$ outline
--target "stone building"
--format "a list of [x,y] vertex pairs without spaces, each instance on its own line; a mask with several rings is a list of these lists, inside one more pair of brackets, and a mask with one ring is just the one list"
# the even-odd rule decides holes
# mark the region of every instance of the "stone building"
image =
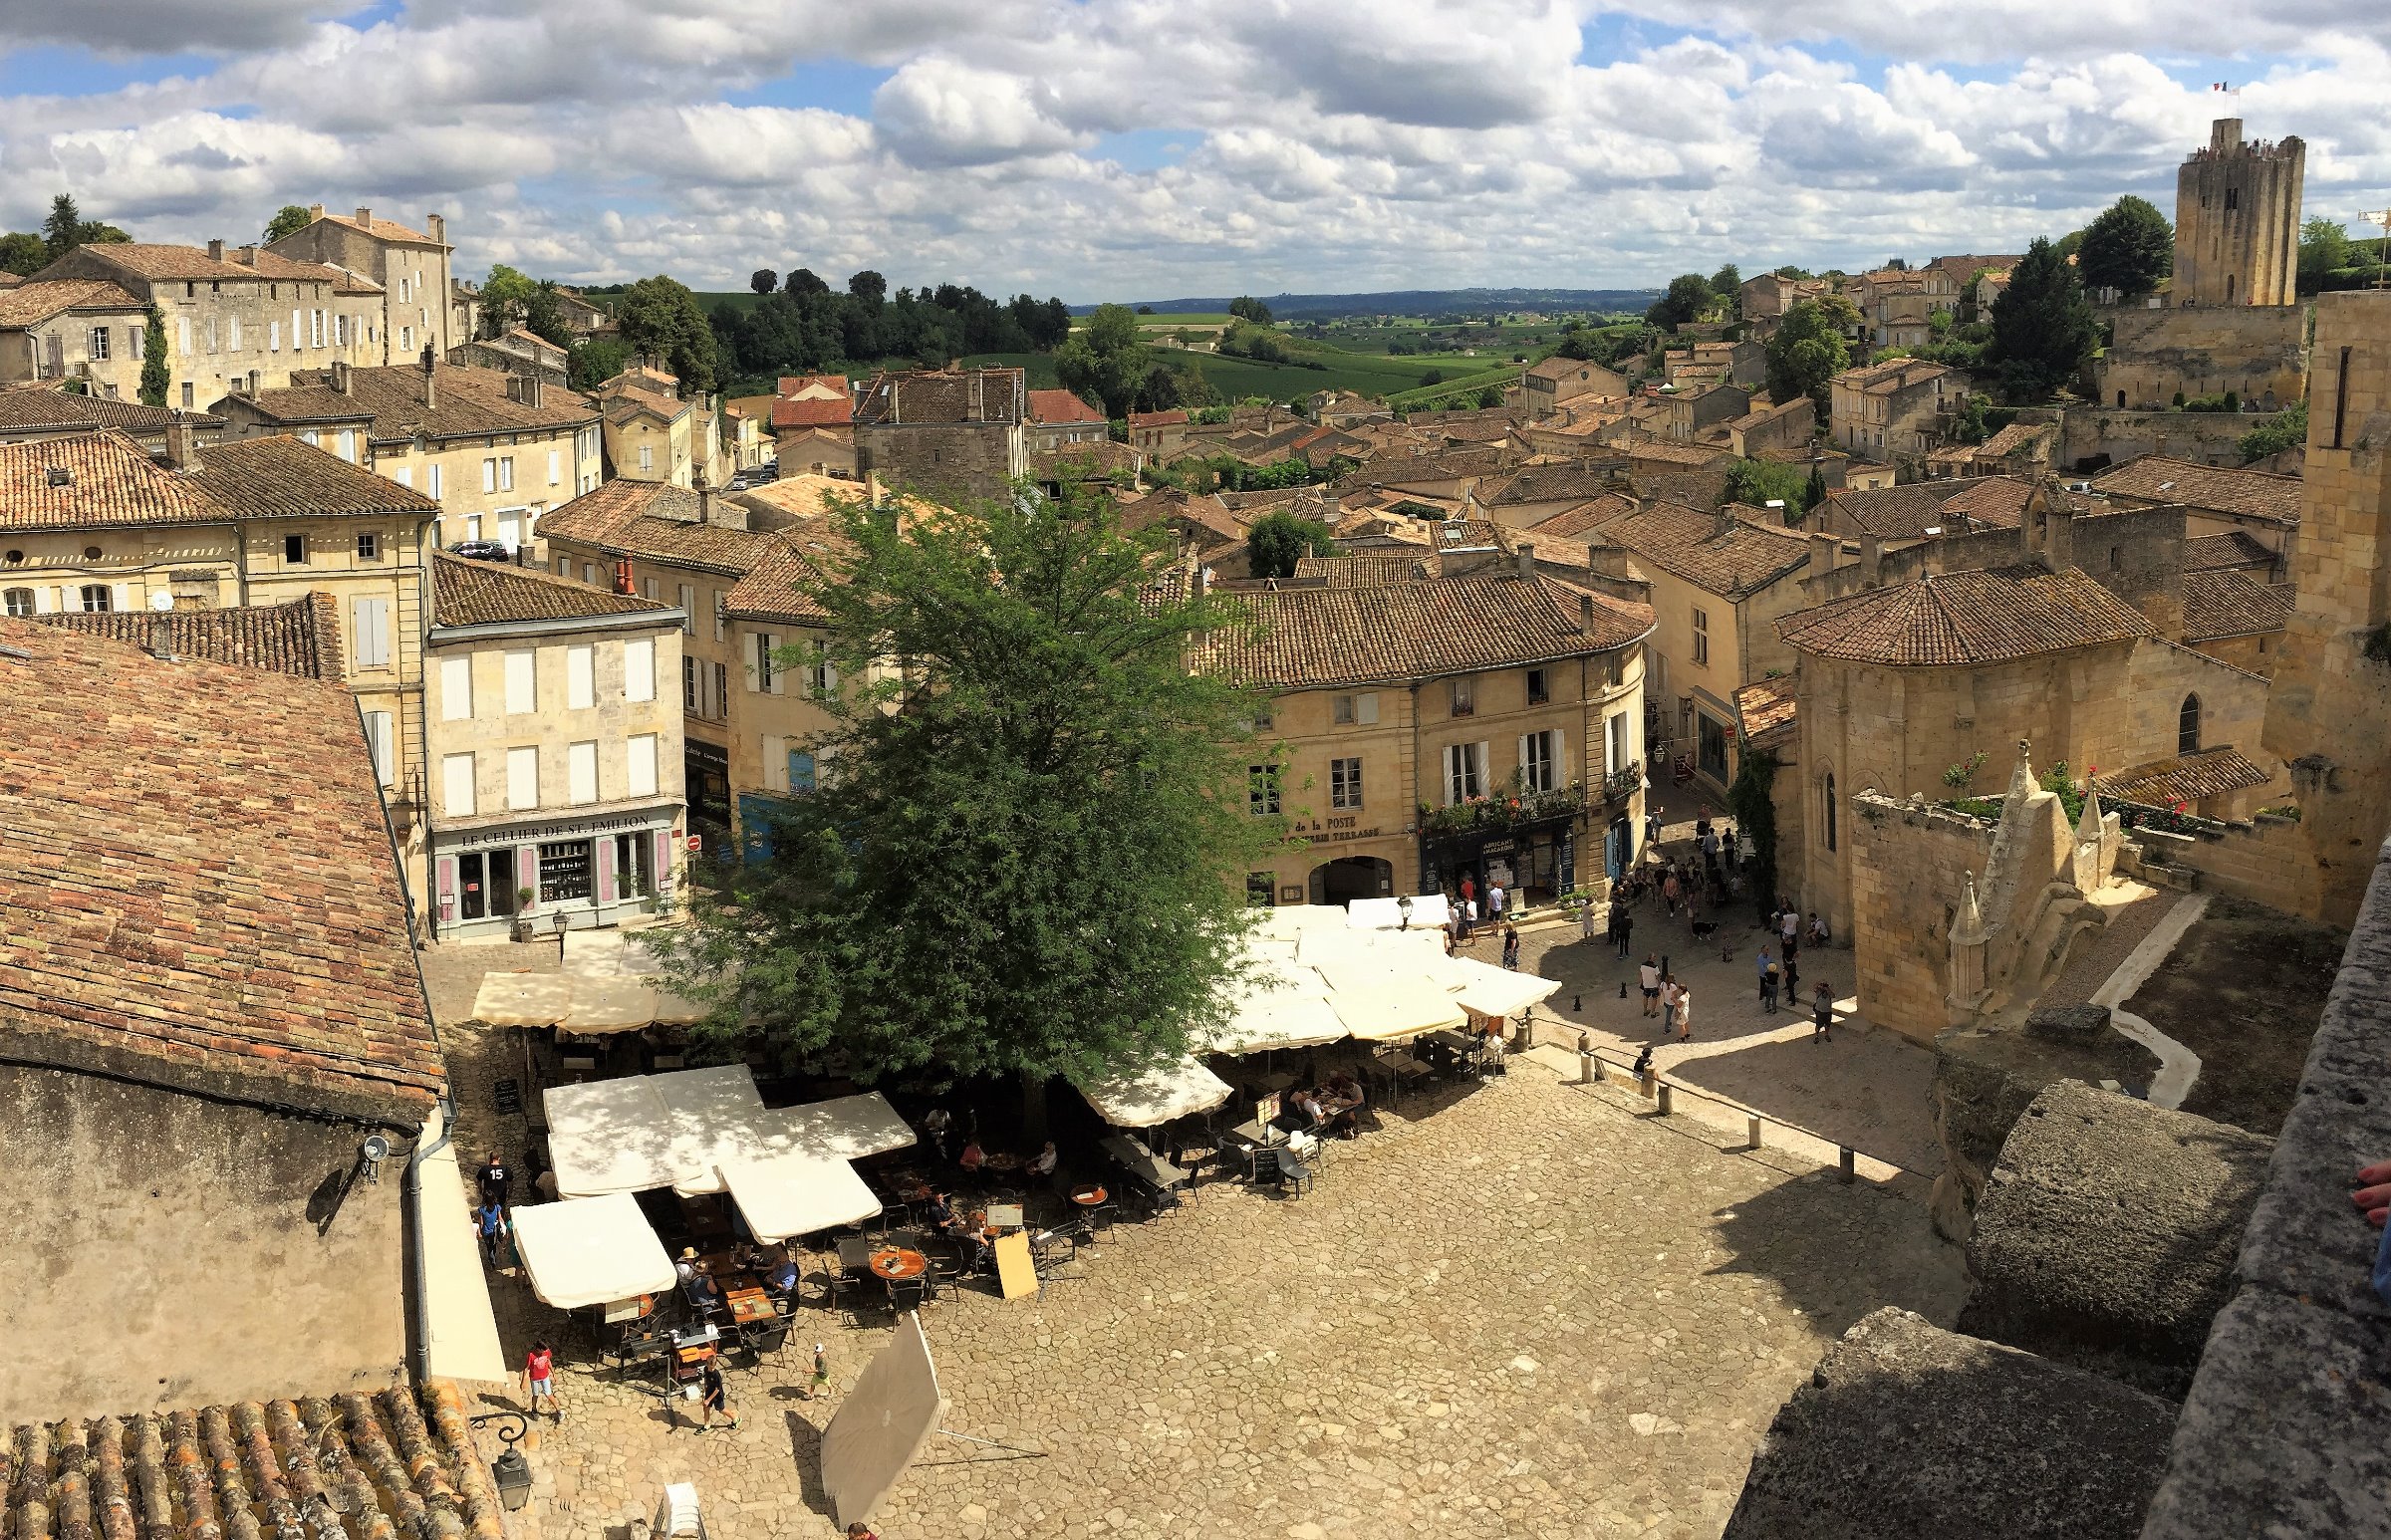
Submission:
[[2296,544],[2303,493],[2301,478],[2207,464],[2171,456],[2153,454],[2135,457],[2104,472],[2090,483],[2092,490],[2113,506],[2128,509],[2163,505],[2182,506],[2189,538],[2240,533],[2287,562]]
[[127,242],[73,248],[36,276],[37,281],[98,281],[114,285],[160,312],[168,339],[171,369],[169,403],[190,410],[241,386],[254,389],[287,384],[293,371],[327,368],[335,361],[380,363],[386,347],[379,291],[340,269],[248,245],[229,251],[216,239],[204,248]]
[[[137,645],[73,628],[0,618],[0,888],[10,895],[0,945],[0,1209],[16,1242],[0,1253],[13,1324],[0,1348],[0,1424],[134,1413],[187,1404],[378,1392],[403,1383],[409,1364],[407,1211],[422,1185],[406,1167],[436,1124],[446,1073],[409,941],[410,910],[356,703],[332,681],[178,654],[169,640]],[[106,1323],[104,1349],[66,1352],[98,1320]]]
[[213,404],[233,438],[287,433],[428,496],[441,507],[431,534],[436,546],[484,540],[537,548],[540,515],[599,484],[605,474],[600,416],[587,397],[549,385],[538,376],[448,365],[358,368],[336,363],[330,370],[296,376],[289,386],[231,393]]
[[1586,399],[1614,399],[1626,397],[1630,388],[1624,376],[1593,362],[1554,356],[1529,367],[1521,378],[1529,420],[1540,421],[1554,415],[1563,406]]
[[1940,444],[1948,411],[1956,410],[1970,390],[1967,378],[1946,366],[1907,357],[1847,370],[1830,381],[1830,439],[1850,452],[1881,461],[1920,460]]
[[1809,542],[1755,509],[1731,506],[1712,513],[1667,502],[1601,525],[1601,541],[1589,554],[1598,571],[1615,571],[1622,552],[1636,575],[1648,580],[1656,627],[1647,644],[1647,692],[1660,727],[1651,749],[1686,765],[1713,798],[1722,799],[1732,776],[1730,745],[1736,726],[1735,693],[1739,686],[1794,666],[1794,653],[1777,636],[1773,622],[1805,603],[1794,579],[1810,560]]
[[445,356],[445,362],[457,366],[536,376],[550,388],[562,391],[570,385],[570,356],[567,350],[519,325],[494,338],[478,339],[458,344]]
[[1126,420],[1129,444],[1157,463],[1167,463],[1188,452],[1191,436],[1191,415],[1183,408],[1172,408],[1167,410],[1130,414]]
[[433,609],[426,638],[426,717],[438,790],[430,815],[430,926],[440,936],[504,933],[518,918],[543,929],[611,924],[670,902],[681,861],[682,709],[671,690],[680,670],[683,614],[668,605],[528,570],[435,552],[429,558]]
[[1269,720],[1257,738],[1257,762],[1271,742],[1282,746],[1276,763],[1256,762],[1244,792],[1255,816],[1288,818],[1291,838],[1269,869],[1248,874],[1255,902],[1341,902],[1360,898],[1455,891],[1463,874],[1537,898],[1602,886],[1635,854],[1642,804],[1643,641],[1652,627],[1650,609],[1535,574],[1532,553],[1522,552],[1512,566],[1460,577],[1415,577],[1412,563],[1376,563],[1354,583],[1233,588],[1250,611],[1252,627],[1215,633],[1197,644],[1195,664],[1269,692]]
[[0,606],[10,615],[125,613],[273,605],[318,592],[337,605],[346,642],[340,675],[356,698],[411,879],[421,877],[424,740],[421,708],[424,543],[439,506],[424,495],[288,436],[225,440],[199,450],[186,432],[168,428],[171,464],[160,465],[123,433],[112,431],[0,447]]
[[628,479],[663,482],[681,487],[727,485],[733,471],[722,450],[716,406],[719,397],[683,398],[676,377],[643,366],[636,366],[597,386],[592,393],[603,418],[602,435],[608,475]]
[[2177,402],[2234,393],[2240,402],[2272,411],[2303,397],[2306,366],[2304,306],[2290,305],[2124,309],[2111,314],[2112,342],[2095,363],[2097,402],[2116,409],[2160,410]]
[[1783,404],[1755,404],[1743,414],[1725,422],[1727,446],[1737,457],[1755,458],[1769,450],[1806,450],[1815,434],[1815,404],[1809,396],[1803,395]]
[[853,416],[858,474],[877,474],[887,487],[931,495],[1000,496],[1027,471],[1025,429],[1028,409],[1025,376],[1020,369],[971,369],[956,372],[887,372],[872,380],[858,397]]
[[1108,443],[1110,426],[1103,413],[1067,389],[1032,389],[1027,392],[1028,409],[1026,429],[1026,446],[1031,453],[1049,452],[1073,445]]
[[427,346],[438,359],[469,339],[452,304],[452,247],[446,242],[444,215],[426,213],[422,231],[375,215],[370,207],[358,207],[352,216],[329,214],[321,203],[309,207],[310,224],[268,246],[270,252],[299,261],[329,265],[368,278],[380,292],[379,356],[356,356],[354,363],[388,365],[410,362]]
[[825,614],[802,592],[813,560],[835,538],[816,520],[790,520],[771,533],[748,528],[748,509],[707,490],[618,480],[548,516],[547,533],[556,572],[593,585],[619,586],[627,575],[632,593],[680,611],[679,671],[684,787],[689,829],[720,854],[767,838],[772,802],[807,790],[814,774],[814,742],[833,726],[823,698],[842,687],[836,668],[821,654]]
[[2167,296],[2170,307],[2291,307],[2296,301],[2297,249],[2304,176],[2304,142],[2295,135],[2276,141],[2245,141],[2239,118],[2214,121],[2210,144],[2193,152],[2179,169],[2174,266]]
[[93,393],[110,400],[137,401],[146,341],[144,302],[116,282],[92,278],[29,282],[0,293],[0,384],[78,380]]

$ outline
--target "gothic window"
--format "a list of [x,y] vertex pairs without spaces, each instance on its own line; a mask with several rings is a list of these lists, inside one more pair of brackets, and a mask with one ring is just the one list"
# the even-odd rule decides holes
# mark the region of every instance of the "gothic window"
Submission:
[[2239,188],[2227,188],[2225,195],[2225,211],[2233,211],[2238,209]]
[[2201,735],[2201,701],[2195,692],[2186,696],[2179,712],[2179,755],[2189,755],[2199,751]]
[[1831,852],[1838,848],[1838,811],[1835,778],[1831,772],[1824,779],[1824,827],[1826,848]]

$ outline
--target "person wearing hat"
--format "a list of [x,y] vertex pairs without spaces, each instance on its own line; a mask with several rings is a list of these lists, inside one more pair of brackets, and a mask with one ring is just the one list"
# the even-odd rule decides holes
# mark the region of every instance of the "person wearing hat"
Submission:
[[684,1247],[674,1269],[685,1299],[692,1308],[702,1311],[719,1301],[719,1287],[701,1265],[694,1247]]

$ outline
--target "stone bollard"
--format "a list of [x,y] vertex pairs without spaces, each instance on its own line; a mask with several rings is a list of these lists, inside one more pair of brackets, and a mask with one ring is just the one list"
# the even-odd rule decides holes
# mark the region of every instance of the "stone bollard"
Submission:
[[1599,1059],[1588,1050],[1580,1049],[1578,1054],[1579,1064],[1579,1085],[1589,1085],[1596,1083],[1600,1078]]
[[1854,1150],[1849,1147],[1839,1147],[1839,1172],[1841,1181],[1849,1183],[1856,1181],[1856,1158]]
[[1747,1115],[1747,1148],[1755,1151],[1762,1148],[1762,1132],[1761,1119],[1756,1115]]
[[1673,1086],[1661,1081],[1657,1086],[1657,1111],[1660,1116],[1670,1116],[1673,1111]]

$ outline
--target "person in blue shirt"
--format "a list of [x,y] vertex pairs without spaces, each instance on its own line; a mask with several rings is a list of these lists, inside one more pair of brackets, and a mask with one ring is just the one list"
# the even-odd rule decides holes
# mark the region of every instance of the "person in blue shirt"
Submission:
[[499,1201],[493,1197],[485,1199],[473,1212],[473,1221],[486,1266],[497,1269],[507,1266],[505,1250],[506,1224],[504,1211]]
[[800,1268],[793,1251],[784,1246],[779,1253],[779,1259],[768,1273],[767,1290],[787,1299],[794,1299],[800,1276]]

